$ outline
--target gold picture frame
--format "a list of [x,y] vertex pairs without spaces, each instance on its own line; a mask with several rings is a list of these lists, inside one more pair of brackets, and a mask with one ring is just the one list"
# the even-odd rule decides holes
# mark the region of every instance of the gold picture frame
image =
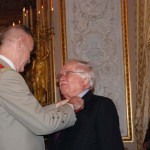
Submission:
[[134,141],[133,132],[133,126],[132,111],[132,107],[131,86],[130,68],[130,64],[129,47],[129,43],[128,39],[129,41],[128,34],[128,26],[127,9],[127,1],[125,0],[121,0],[121,8],[122,24],[122,36],[123,46],[124,62],[125,79],[125,85],[126,101],[127,117],[127,129],[128,133],[127,136],[123,137],[124,142],[132,142]]
[[[132,142],[134,141],[133,130],[133,126],[132,111],[131,94],[131,86],[130,71],[130,67],[129,50],[128,34],[128,30],[127,13],[127,1],[125,0],[121,0],[121,8],[122,26],[122,31],[123,55],[124,60],[123,61],[124,65],[125,79],[125,89],[126,101],[125,99],[126,105],[126,112],[127,124],[125,125],[127,129],[127,135],[126,135],[122,137],[124,142]],[[68,56],[67,55],[67,43],[66,18],[66,13],[65,8],[66,10],[65,0],[59,0],[59,8],[60,20],[60,24],[61,36],[60,34],[61,40],[61,51],[62,59],[62,63],[63,65]]]

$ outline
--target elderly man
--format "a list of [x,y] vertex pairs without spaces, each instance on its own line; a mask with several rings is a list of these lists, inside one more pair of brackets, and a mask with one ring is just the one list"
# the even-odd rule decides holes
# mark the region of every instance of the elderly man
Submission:
[[105,97],[95,95],[90,91],[94,88],[95,78],[94,73],[92,67],[87,63],[82,61],[74,60],[68,60],[62,68],[59,75],[59,79],[60,89],[62,94],[65,98],[70,99],[71,97],[78,96],[83,98],[85,102],[84,108],[80,112],[76,112],[77,120],[74,126],[61,131],[58,139],[54,146],[54,142],[55,141],[51,142],[53,134],[49,138],[49,148],[53,148],[53,150],[123,150],[124,148],[120,132],[119,125],[119,120],[116,108],[113,102],[109,99]]
[[0,33],[0,150],[45,150],[43,135],[52,133],[70,126],[74,125],[76,119],[75,114],[73,108],[76,110],[83,106],[82,100],[77,98],[72,99],[68,102],[71,104],[64,104],[62,107],[60,103],[49,105],[43,108],[32,94],[23,78],[19,73],[24,71],[25,65],[30,62],[30,54],[33,48],[34,43],[32,34],[29,29],[25,26],[19,25],[9,27]]

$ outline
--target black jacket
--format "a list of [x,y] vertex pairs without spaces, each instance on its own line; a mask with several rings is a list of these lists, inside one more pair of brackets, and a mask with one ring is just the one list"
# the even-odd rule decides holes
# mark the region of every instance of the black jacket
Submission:
[[49,137],[48,146],[49,144],[49,150],[54,150],[55,146],[55,150],[123,150],[124,148],[120,132],[119,125],[119,120],[116,108],[113,102],[109,99],[105,97],[95,95],[90,92],[88,92],[83,98],[85,102],[85,104],[84,109],[77,113],[77,120],[74,126],[61,131],[60,134],[59,141],[58,139],[55,145],[54,145],[54,141],[50,141],[53,139],[54,134],[50,136]]

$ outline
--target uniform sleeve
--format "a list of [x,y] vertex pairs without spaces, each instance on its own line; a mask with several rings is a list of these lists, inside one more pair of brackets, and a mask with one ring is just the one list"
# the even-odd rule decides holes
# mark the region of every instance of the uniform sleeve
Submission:
[[70,106],[66,104],[62,106],[57,109],[56,108],[55,104],[50,105],[45,109],[41,106],[37,100],[30,91],[25,81],[22,76],[18,73],[14,71],[10,70],[3,72],[0,76],[0,105],[13,117],[20,122],[30,130],[34,133],[38,135],[43,135],[52,133],[70,126],[74,125],[76,119],[74,111]]

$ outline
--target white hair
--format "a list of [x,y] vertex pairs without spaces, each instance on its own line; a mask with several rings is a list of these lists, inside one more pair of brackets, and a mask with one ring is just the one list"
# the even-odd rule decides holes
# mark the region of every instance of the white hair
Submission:
[[92,67],[88,62],[74,59],[71,59],[67,60],[65,64],[69,64],[67,63],[71,64],[75,64],[77,66],[75,67],[77,72],[85,72],[83,73],[78,74],[84,79],[87,78],[89,78],[90,82],[90,89],[93,89],[95,85],[95,76],[94,71]]

